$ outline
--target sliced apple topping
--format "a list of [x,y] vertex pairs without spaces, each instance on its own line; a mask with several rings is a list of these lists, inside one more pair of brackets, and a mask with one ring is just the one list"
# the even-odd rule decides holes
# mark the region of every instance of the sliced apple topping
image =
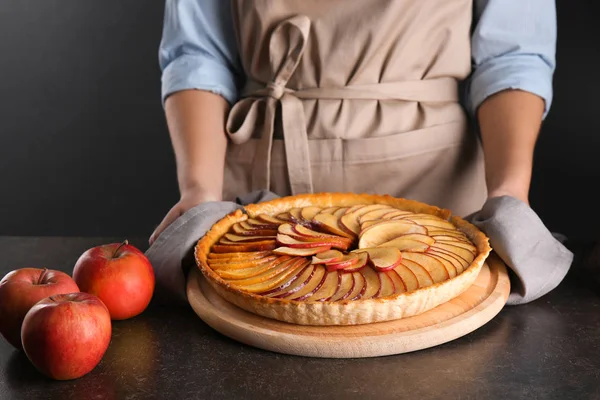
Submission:
[[453,241],[467,243],[471,244],[470,240],[465,236],[460,237],[462,236],[448,234],[444,233],[438,233],[441,231],[434,231],[431,233],[430,231],[430,236],[436,240],[437,241],[448,241],[455,242]]
[[298,263],[305,261],[301,259],[291,258],[281,262],[273,264],[271,268],[256,275],[249,276],[243,279],[236,279],[234,283],[239,286],[252,286],[262,282],[266,282],[271,280],[272,278],[279,277],[283,273],[287,274],[287,277],[292,271],[294,269],[289,267],[297,267]]
[[273,229],[274,230],[252,230],[250,231],[246,230],[242,230],[235,232],[235,231],[232,233],[238,235],[243,236],[248,236],[252,237],[261,236],[265,237],[269,236],[271,237],[275,237],[277,233],[277,230]]
[[302,236],[300,237],[315,238],[339,238],[339,236],[337,236],[329,234],[316,231],[299,224],[297,224],[292,227],[292,229],[296,234]]
[[279,258],[275,255],[270,256],[251,260],[244,260],[244,259],[228,261],[217,260],[213,261],[209,261],[209,265],[212,269],[216,270],[223,269],[229,270],[236,269],[242,269],[251,268],[264,263],[269,263]]
[[320,241],[318,242],[308,241],[304,241],[298,240],[290,236],[279,233],[277,236],[277,243],[284,246],[295,248],[306,248],[321,247],[329,245],[332,248],[331,244],[336,242],[329,241],[331,242],[324,242]]
[[330,238],[318,238],[307,240],[304,239],[300,240],[291,236],[279,233],[277,236],[277,243],[283,246],[295,248],[308,248],[328,246],[332,248],[343,250],[347,250],[351,246],[352,242],[350,240],[343,238],[338,238],[334,237]]
[[393,210],[394,210],[392,207],[388,206],[383,206],[382,208],[371,210],[363,214],[359,217],[359,222],[361,225],[366,222],[371,221],[377,221],[381,220],[384,215],[388,214]]
[[243,230],[248,231],[260,230],[258,229],[264,230],[264,229],[251,225],[246,221],[242,221],[236,224],[237,225]]
[[457,270],[457,273],[462,273],[471,263],[460,256],[450,251],[435,247],[431,247],[427,252],[428,253],[434,254],[444,258],[453,264]]
[[309,282],[306,283],[301,289],[294,293],[290,295],[285,297],[286,299],[299,301],[303,301],[309,298],[317,291],[321,288],[324,283],[326,279],[326,271],[324,267],[320,266],[313,266],[315,269],[314,273]]
[[355,282],[353,274],[341,274],[341,283],[338,288],[338,289],[335,293],[328,301],[339,301],[348,298],[353,289]]
[[242,242],[237,244],[218,244],[213,246],[212,251],[215,253],[227,253],[246,252],[263,251],[275,249],[277,246],[275,240],[268,240],[266,241],[252,242],[246,243]]
[[435,243],[435,239],[423,234],[406,234],[379,245],[376,247],[393,247],[397,248],[402,251],[425,252],[431,245]]
[[314,224],[320,229],[335,235],[345,237],[350,239],[354,239],[354,236],[350,233],[346,232],[339,224],[339,218],[332,214],[320,214],[322,213],[316,215],[313,219]]
[[331,214],[333,215],[337,218],[339,219],[340,218],[347,212],[348,208],[349,207],[341,207]]
[[361,223],[361,232],[372,226],[377,224],[381,222],[381,220],[370,220]]
[[400,220],[409,220],[423,226],[435,228],[442,229],[456,230],[456,228],[451,222],[447,221],[435,216],[427,214],[412,214],[408,215],[394,217]]
[[379,247],[375,248],[365,248],[361,249],[353,250],[353,253],[358,253],[365,252],[369,255],[369,260],[374,269],[380,271],[384,271],[392,269],[400,264],[402,260],[402,254],[397,248],[389,247]]
[[419,253],[403,252],[403,260],[409,260],[420,265],[422,267],[427,270],[432,279],[434,283],[442,282],[449,279],[449,274],[443,263],[428,254],[424,253]]
[[315,215],[316,215],[323,210],[319,207],[312,206],[310,207],[306,207],[302,208],[300,215],[304,221],[311,222]]
[[297,292],[299,290],[310,281],[315,270],[313,266],[308,265],[301,270],[295,275],[285,282],[280,285],[276,287],[261,293],[262,295],[266,295],[268,297],[275,297],[275,298],[287,296]]
[[363,268],[360,272],[363,276],[365,280],[366,289],[360,299],[368,299],[372,298],[379,292],[380,282],[379,278],[376,271],[371,268]]
[[365,214],[372,211],[382,209],[389,209],[387,205],[383,205],[373,204],[375,205],[356,206],[350,207],[340,219],[340,224],[345,231],[358,236],[361,230],[361,226],[359,220],[360,217]]
[[272,244],[272,242],[275,242],[276,238],[270,238],[272,237],[264,238],[258,240],[234,241],[229,239],[225,237],[223,237],[219,240],[218,244],[223,245],[244,246],[255,245],[263,245]]
[[386,271],[384,272],[380,272],[380,274],[387,274],[394,284],[395,292],[396,294],[403,293],[407,291],[407,288],[404,282],[400,276],[396,271],[395,269],[393,270]]
[[267,214],[260,214],[255,218],[266,223],[273,225],[279,225],[286,222],[286,221],[273,216],[271,216]]
[[393,271],[397,273],[404,283],[407,292],[415,290],[419,288],[419,283],[418,279],[416,275],[413,271],[403,264],[398,265],[400,266],[395,267]]
[[419,289],[453,278],[470,266],[477,254],[477,248],[463,232],[446,219],[433,215],[411,212],[380,204],[321,207],[314,206],[296,207],[276,215],[259,214],[236,223],[213,245],[206,262],[222,279],[248,292],[274,298],[301,301],[345,301],[386,297]]
[[279,255],[285,255],[301,257],[306,257],[314,255],[331,249],[331,246],[316,247],[310,248],[295,248],[283,246],[282,247],[278,247],[273,250],[273,253]]
[[381,219],[385,220],[389,220],[409,215],[414,215],[410,212],[401,210],[395,210],[387,213],[382,216]]
[[393,295],[395,292],[395,286],[393,281],[389,275],[384,272],[378,272],[377,274],[380,282],[380,286],[378,292],[374,297],[387,297]]
[[341,208],[341,207],[336,206],[332,206],[321,210],[320,213],[328,214],[332,214],[337,211],[337,210]]
[[[456,266],[450,261],[442,257],[438,254],[437,254],[429,252],[427,254],[432,257],[436,258],[438,260],[443,264],[447,271],[450,278],[454,277],[458,274],[458,270]],[[461,269],[462,271],[462,266]]]
[[282,285],[301,271],[307,266],[308,262],[306,260],[298,258],[300,259],[294,259],[290,261],[290,265],[278,274],[273,276],[266,280],[262,280],[250,285],[240,285],[241,280],[233,281],[228,281],[233,284],[238,285],[244,290],[253,293],[261,293]]
[[222,254],[224,253],[216,253],[212,252],[208,254],[208,260],[219,259],[253,259],[265,257],[270,255],[272,253],[269,251],[257,251],[255,252],[248,252],[228,253]]
[[298,208],[293,208],[289,210],[289,213],[291,217],[292,222],[301,224],[306,223],[306,222],[302,216],[302,208],[296,207]]
[[[276,235],[262,236],[254,236],[240,235],[228,233],[226,234],[225,234],[223,238],[230,242],[254,242],[258,241],[271,240],[276,238]],[[222,238],[220,242],[224,241],[223,240]]]
[[366,280],[362,274],[358,272],[354,272],[352,273],[354,280],[354,284],[353,289],[350,293],[346,299],[349,300],[356,300],[360,299],[366,290]]
[[470,252],[473,256],[477,254],[477,248],[471,243],[459,240],[448,239],[444,239],[439,237],[435,239],[436,243],[445,244],[462,248]]
[[314,255],[312,259],[312,264],[323,264],[339,262],[343,259],[345,255],[341,252],[337,250],[330,250]]
[[433,280],[431,276],[426,269],[425,269],[420,265],[412,261],[407,259],[402,261],[402,265],[408,269],[413,273],[417,280],[418,288],[422,288],[430,286],[433,284]]
[[344,272],[354,272],[359,271],[368,266],[370,261],[368,252],[360,252],[362,253],[358,253],[358,260],[352,265],[348,266],[344,268]]
[[418,233],[424,235],[428,234],[426,228],[410,222],[388,220],[390,221],[385,221],[379,222],[363,230],[360,235],[358,245],[359,248],[367,248],[376,247],[391,240],[395,239],[402,235]]
[[253,229],[261,229],[276,230],[279,224],[266,222],[258,219],[257,219],[250,218],[243,222],[246,222],[245,226],[253,227],[251,228]]
[[290,223],[285,223],[281,225],[280,225],[278,229],[278,233],[281,234],[296,238],[302,238],[302,236],[297,233],[293,228],[294,225]]
[[264,262],[251,267],[245,268],[214,268],[216,273],[222,278],[235,280],[238,279],[244,279],[253,276],[259,275],[265,272],[270,269],[275,269],[275,266],[288,260],[283,258],[286,256],[282,256],[273,260]]
[[276,229],[247,229],[242,226],[241,223],[237,223],[232,226],[232,230],[234,234],[248,236],[265,236],[276,235],[277,231]]
[[343,250],[347,250],[352,244],[352,240],[345,237],[331,235],[322,233],[306,228],[299,224],[291,224],[287,223],[279,226],[277,238],[277,241],[281,244],[287,245],[289,247],[315,247],[327,245]]
[[293,222],[292,216],[291,216],[290,212],[284,212],[277,215],[276,218],[285,222]]
[[471,249],[466,249],[455,244],[445,243],[436,241],[436,243],[430,247],[437,249],[445,250],[449,252],[459,256],[470,264],[474,259],[476,253],[476,248],[472,247],[475,251],[471,251]]
[[363,253],[355,254],[353,253],[346,255],[336,250],[330,250],[313,256],[312,260],[312,264],[323,264],[330,272],[338,270],[342,270],[345,272],[351,272],[358,271],[367,266],[368,260],[368,253]]
[[336,271],[332,272],[326,272],[326,276],[323,285],[305,301],[328,301],[337,291],[342,281],[342,275]]
[[360,257],[356,254],[351,253],[351,254],[346,255],[339,261],[325,264],[328,271],[332,271],[346,269],[351,268],[357,264],[360,259]]

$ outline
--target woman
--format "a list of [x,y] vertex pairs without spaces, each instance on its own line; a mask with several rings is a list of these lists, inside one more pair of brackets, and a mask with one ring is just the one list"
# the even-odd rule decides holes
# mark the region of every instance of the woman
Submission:
[[[230,201],[253,190],[268,189],[279,195],[327,191],[387,193],[445,207],[463,216],[475,213],[488,203],[508,198],[529,210],[528,201],[534,149],[540,126],[551,105],[555,57],[556,21],[554,4],[545,0],[398,0],[256,0],[167,0],[164,30],[159,54],[163,77],[162,95],[176,159],[181,197],[150,238],[151,244],[176,219],[192,208],[209,201]],[[562,254],[568,254],[547,236],[548,244]],[[469,129],[468,116],[478,129]],[[569,267],[561,266],[560,280]]]

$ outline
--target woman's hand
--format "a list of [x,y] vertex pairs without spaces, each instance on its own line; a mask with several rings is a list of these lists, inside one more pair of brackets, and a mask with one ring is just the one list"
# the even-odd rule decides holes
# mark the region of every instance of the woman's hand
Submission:
[[202,203],[212,201],[219,201],[221,200],[220,196],[211,195],[200,188],[190,188],[182,193],[180,200],[172,207],[152,234],[149,239],[149,243],[151,246],[156,239],[167,227],[188,210]]

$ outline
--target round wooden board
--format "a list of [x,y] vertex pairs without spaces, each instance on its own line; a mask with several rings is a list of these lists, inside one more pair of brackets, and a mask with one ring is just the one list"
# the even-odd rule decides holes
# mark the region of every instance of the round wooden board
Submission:
[[197,268],[192,268],[188,280],[187,289],[188,301],[198,316],[210,326],[222,334],[242,343],[275,352],[304,356],[328,358],[353,358],[372,357],[406,353],[431,347],[445,343],[465,335],[484,325],[500,312],[507,300],[510,290],[510,283],[506,268],[502,261],[492,253],[472,286],[461,295],[448,302],[420,315],[399,320],[365,325],[343,326],[308,326],[291,324],[259,316],[241,309],[225,300],[215,292],[205,280]]

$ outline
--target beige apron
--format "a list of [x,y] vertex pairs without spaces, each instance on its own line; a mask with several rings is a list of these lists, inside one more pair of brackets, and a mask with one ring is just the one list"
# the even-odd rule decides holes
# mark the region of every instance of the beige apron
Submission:
[[242,63],[247,79],[241,100],[234,105],[227,120],[227,133],[232,143],[228,147],[225,170],[224,200],[232,200],[239,194],[266,188],[280,195],[327,191],[388,194],[417,200],[447,208],[462,216],[480,210],[486,198],[482,151],[476,136],[469,128],[464,110],[460,107],[458,84],[470,74],[470,34],[473,0],[233,0],[233,18]]

